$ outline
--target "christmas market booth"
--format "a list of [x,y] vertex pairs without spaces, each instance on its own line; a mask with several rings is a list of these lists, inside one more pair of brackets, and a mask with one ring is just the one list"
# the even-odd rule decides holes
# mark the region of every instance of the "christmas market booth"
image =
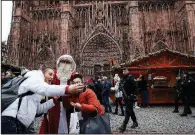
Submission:
[[[181,75],[184,70],[186,70],[190,73],[192,77],[195,77],[195,57],[179,53],[180,52],[173,51],[166,49],[153,53],[152,53],[147,56],[140,58],[134,60],[129,63],[120,64],[122,68],[127,67],[130,69],[130,74],[131,74],[137,77],[141,74],[147,79],[149,96],[149,104],[165,104],[174,103],[174,99],[175,91],[174,86],[176,82],[176,76]],[[142,103],[141,102],[141,96],[139,91],[138,94],[138,104]],[[193,94],[192,99],[195,99],[195,94]]]

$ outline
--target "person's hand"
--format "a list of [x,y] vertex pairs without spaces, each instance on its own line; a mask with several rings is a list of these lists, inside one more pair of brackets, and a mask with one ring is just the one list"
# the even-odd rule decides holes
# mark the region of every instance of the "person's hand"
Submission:
[[59,103],[60,96],[54,96],[53,99],[55,105]]
[[115,87],[111,87],[110,89],[111,91],[115,91]]
[[76,103],[75,106],[77,109],[81,110],[81,106],[82,107],[80,103]]
[[78,84],[76,85],[69,85],[68,89],[68,93],[71,94],[77,93],[78,91],[79,90],[84,88],[84,85],[82,84]]
[[61,97],[59,96],[54,96],[53,98],[56,100],[57,100]]
[[81,104],[79,103],[75,103],[71,102],[70,104],[77,109],[81,110],[79,109],[81,109]]
[[71,102],[70,103],[74,108],[75,104],[76,103]]

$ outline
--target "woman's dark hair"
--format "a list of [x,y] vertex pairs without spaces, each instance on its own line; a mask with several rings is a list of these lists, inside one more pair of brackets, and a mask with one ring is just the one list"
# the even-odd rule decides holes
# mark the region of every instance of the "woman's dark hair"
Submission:
[[76,78],[80,78],[82,80],[83,79],[82,75],[78,74],[74,74],[76,75],[72,76],[71,80],[74,80]]
[[52,70],[54,69],[47,67],[43,68],[42,67],[42,72],[45,73],[49,70],[51,69]]

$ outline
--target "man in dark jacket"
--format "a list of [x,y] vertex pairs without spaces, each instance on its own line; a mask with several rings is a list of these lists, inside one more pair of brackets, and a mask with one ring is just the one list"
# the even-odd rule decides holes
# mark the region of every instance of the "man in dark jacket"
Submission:
[[101,79],[98,79],[95,84],[96,91],[96,95],[101,104],[102,104],[102,94],[101,96],[103,85],[102,87]]
[[181,100],[182,96],[182,89],[181,84],[182,80],[180,76],[179,76],[175,78],[177,79],[175,80],[177,80],[174,88],[176,89],[175,96],[175,110],[174,108],[173,113],[178,113],[179,112],[178,107],[178,102],[180,98]]
[[187,74],[189,73],[187,71],[184,75],[184,82],[183,80],[181,84],[183,91],[183,95],[184,109],[183,114],[182,112],[181,116],[187,116],[188,114],[192,114],[192,112],[189,106],[190,106],[190,96],[192,92],[194,86],[195,80]]
[[138,122],[137,122],[135,114],[133,109],[133,105],[134,101],[132,100],[131,99],[131,95],[135,95],[136,91],[136,83],[134,77],[131,75],[129,75],[129,71],[128,68],[127,68],[123,70],[123,74],[124,76],[119,85],[119,89],[123,91],[123,95],[125,100],[126,108],[125,113],[126,111],[125,116],[125,118],[122,125],[119,129],[122,133],[123,132],[126,130],[126,127],[128,123],[130,116],[133,122],[133,125],[130,127],[133,128],[138,127]]

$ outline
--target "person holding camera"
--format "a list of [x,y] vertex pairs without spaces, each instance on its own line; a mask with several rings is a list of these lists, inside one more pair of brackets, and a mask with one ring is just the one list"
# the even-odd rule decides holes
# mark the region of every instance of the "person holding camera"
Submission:
[[128,123],[130,116],[132,120],[133,122],[133,126],[132,124],[131,128],[135,128],[138,127],[138,123],[136,118],[135,113],[133,109],[133,105],[136,100],[136,95],[135,97],[136,89],[136,83],[134,77],[131,75],[129,75],[129,71],[128,68],[126,68],[123,70],[123,74],[124,76],[119,85],[119,89],[123,92],[123,94],[125,101],[126,106],[125,113],[125,118],[122,125],[119,129],[122,133],[123,132],[126,130],[126,127]]
[[[70,95],[72,96],[69,101],[72,109],[75,108],[76,110],[81,112],[82,119],[79,119],[80,134],[111,134],[110,120],[110,116],[106,114],[103,105],[101,105],[95,94],[93,90],[90,89],[86,86],[85,88],[81,89],[76,93]],[[77,73],[71,77],[72,83],[74,85],[83,85],[83,77],[79,74]]]
[[[75,107],[76,109],[81,111],[84,118],[88,117],[92,115],[92,116],[98,112],[99,116],[100,115],[104,114],[104,108],[100,103],[96,96],[97,95],[93,92],[94,91],[86,87],[84,88],[79,90],[77,93],[71,94],[71,98],[70,96],[69,101],[70,102],[69,107],[71,108]],[[83,76],[77,73],[75,75],[71,77],[72,83],[74,85],[79,85],[77,84],[83,85],[82,77]]]

